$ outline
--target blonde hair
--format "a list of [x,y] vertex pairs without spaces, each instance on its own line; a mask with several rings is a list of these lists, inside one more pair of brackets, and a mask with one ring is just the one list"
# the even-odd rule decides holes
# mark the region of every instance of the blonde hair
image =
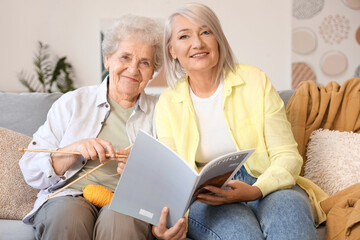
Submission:
[[165,24],[164,38],[163,43],[164,41],[164,68],[167,81],[169,86],[173,87],[175,82],[186,75],[186,71],[183,68],[180,63],[177,59],[173,59],[169,51],[169,47],[171,46],[172,28],[172,23],[175,17],[179,15],[185,17],[191,21],[198,24],[203,24],[207,26],[211,31],[216,39],[218,43],[219,49],[219,59],[216,79],[218,80],[225,75],[230,71],[234,71],[235,65],[235,58],[230,46],[224,34],[219,20],[214,12],[208,7],[202,4],[198,3],[190,3],[184,7],[177,10],[168,18]]
[[104,36],[104,39],[102,43],[103,60],[106,57],[110,57],[117,49],[120,42],[129,38],[133,36],[139,37],[154,47],[154,69],[155,71],[159,70],[162,64],[163,58],[162,42],[163,32],[163,26],[160,22],[150,18],[141,16],[128,15],[124,15],[114,22],[112,26],[108,29]]

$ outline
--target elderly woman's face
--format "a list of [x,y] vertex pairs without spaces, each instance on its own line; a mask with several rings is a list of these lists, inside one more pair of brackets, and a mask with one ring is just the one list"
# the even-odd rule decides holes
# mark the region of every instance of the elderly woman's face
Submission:
[[218,64],[219,58],[218,42],[208,26],[195,24],[186,18],[180,15],[174,17],[172,24],[172,34],[169,51],[173,58],[178,59],[182,67],[188,72],[214,70]]
[[142,92],[153,75],[154,71],[154,64],[153,60],[154,54],[154,47],[138,37],[132,37],[128,39],[120,42],[117,50],[109,57],[105,57],[105,66],[109,71],[110,80],[109,89],[109,94],[115,99],[119,96],[124,96],[127,98],[136,98]]

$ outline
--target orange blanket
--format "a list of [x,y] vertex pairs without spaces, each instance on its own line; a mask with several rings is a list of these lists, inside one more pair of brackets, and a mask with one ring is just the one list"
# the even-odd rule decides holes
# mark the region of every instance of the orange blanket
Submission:
[[304,176],[304,167],[306,160],[306,146],[309,140],[310,135],[312,131],[321,128],[342,131],[352,131],[358,133],[360,132],[360,78],[353,78],[348,80],[341,86],[335,82],[330,82],[326,87],[322,86],[317,86],[315,82],[311,81],[302,82],[298,87],[288,102],[286,109],[287,116],[292,126],[292,130],[295,138],[298,144],[298,149],[304,160],[301,176]]
[[328,198],[320,203],[322,208],[327,215],[327,220],[326,227],[327,225],[326,240],[360,240],[360,182],[347,188],[333,195]]

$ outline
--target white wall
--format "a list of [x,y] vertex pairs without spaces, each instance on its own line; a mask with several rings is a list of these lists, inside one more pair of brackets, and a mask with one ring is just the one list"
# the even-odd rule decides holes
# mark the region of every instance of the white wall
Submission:
[[[100,23],[102,19],[114,18],[129,13],[164,19],[175,9],[190,1],[170,0],[133,0],[129,1],[121,0],[38,0],[0,0],[0,26],[1,36],[0,44],[0,91],[18,92],[27,91],[25,87],[21,85],[17,78],[17,73],[22,70],[33,72],[32,57],[37,48],[37,41],[41,40],[50,45],[51,50],[59,56],[66,56],[76,71],[75,87],[98,84],[101,78]],[[274,85],[278,90],[291,88],[291,1],[285,0],[250,0],[199,0],[212,8],[218,16],[230,43],[237,57],[239,62],[256,65],[266,72],[272,80]]]

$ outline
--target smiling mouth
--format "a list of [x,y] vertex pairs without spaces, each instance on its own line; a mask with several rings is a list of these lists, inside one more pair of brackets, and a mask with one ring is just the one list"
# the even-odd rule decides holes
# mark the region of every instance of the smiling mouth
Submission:
[[125,78],[133,82],[140,82],[136,79],[131,77],[126,76],[122,76]]
[[201,57],[206,55],[209,53],[201,53],[193,55],[192,54],[191,58]]

